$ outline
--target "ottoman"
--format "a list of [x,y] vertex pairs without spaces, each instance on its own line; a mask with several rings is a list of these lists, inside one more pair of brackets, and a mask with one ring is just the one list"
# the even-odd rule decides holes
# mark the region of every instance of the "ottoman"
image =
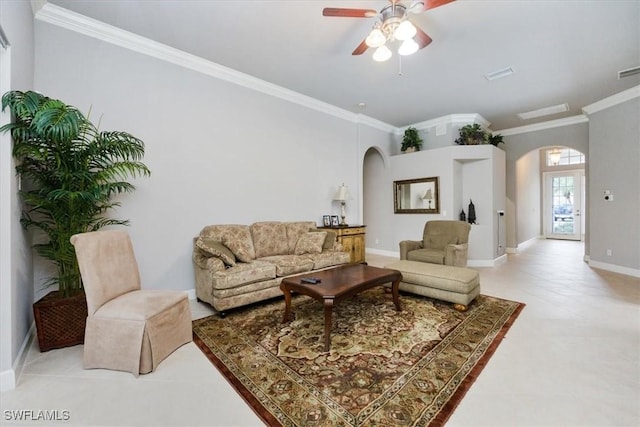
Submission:
[[460,311],[465,311],[470,302],[480,293],[480,286],[479,273],[473,269],[406,260],[401,260],[385,265],[385,268],[397,270],[402,273],[402,279],[399,286],[400,290],[428,297],[453,303],[455,308]]

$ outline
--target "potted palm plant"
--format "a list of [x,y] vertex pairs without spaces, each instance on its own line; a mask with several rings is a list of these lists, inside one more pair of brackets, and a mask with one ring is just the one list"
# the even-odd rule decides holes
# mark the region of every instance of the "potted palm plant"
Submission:
[[401,147],[401,152],[410,152],[419,151],[422,145],[423,141],[420,137],[417,129],[413,127],[408,127],[404,132]]
[[44,285],[58,285],[56,289],[34,304],[34,317],[41,351],[82,343],[87,312],[78,265],[70,238],[73,234],[97,230],[110,225],[127,225],[129,221],[107,217],[108,210],[120,204],[112,200],[115,195],[133,191],[135,187],[125,180],[129,177],[150,176],[150,171],[141,161],[144,154],[144,143],[126,132],[114,131],[100,131],[79,110],[60,101],[35,92],[10,91],[2,96],[2,109],[9,107],[15,118],[12,122],[0,128],[0,132],[10,131],[13,139],[13,155],[17,162],[16,171],[23,182],[23,188],[20,192],[24,205],[21,222],[26,229],[34,231],[35,251],[55,266],[55,275],[46,281]]

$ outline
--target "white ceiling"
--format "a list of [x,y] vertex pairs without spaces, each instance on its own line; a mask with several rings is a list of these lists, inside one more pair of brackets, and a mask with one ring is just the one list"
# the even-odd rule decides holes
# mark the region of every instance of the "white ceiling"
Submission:
[[[375,18],[342,18],[321,16],[323,7],[372,8],[380,11],[389,1],[315,0],[311,1],[211,0],[48,0],[54,4],[339,107],[400,127],[452,114],[478,113],[490,122],[493,131],[581,114],[581,107],[640,84],[640,74],[618,80],[617,71],[640,66],[640,0],[586,1],[460,0],[413,16],[413,21],[432,37],[434,43],[399,62],[397,54],[386,63],[376,63],[371,59],[372,49],[360,56],[350,55],[375,23]],[[515,114],[567,102],[571,111],[537,119],[521,120]],[[515,74],[489,82],[483,75],[511,65]]]

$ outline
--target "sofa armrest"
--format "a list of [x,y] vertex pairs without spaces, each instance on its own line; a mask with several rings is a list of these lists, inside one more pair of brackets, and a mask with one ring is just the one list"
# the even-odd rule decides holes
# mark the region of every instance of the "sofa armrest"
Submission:
[[468,246],[467,242],[463,244],[450,244],[446,245],[445,250],[445,257],[444,261],[445,265],[455,266],[460,267],[466,267],[467,263]]
[[203,255],[200,251],[196,249],[193,253],[192,258],[195,265],[200,268],[204,270],[210,271],[212,273],[226,269],[224,263],[219,257],[214,256],[208,257]]
[[406,241],[402,241],[399,243],[400,249],[400,259],[402,260],[406,260],[408,252],[414,250],[423,248],[423,242],[421,241],[405,240]]
[[340,242],[336,241],[335,241],[332,249],[331,250],[336,252],[340,252],[344,251],[343,245]]

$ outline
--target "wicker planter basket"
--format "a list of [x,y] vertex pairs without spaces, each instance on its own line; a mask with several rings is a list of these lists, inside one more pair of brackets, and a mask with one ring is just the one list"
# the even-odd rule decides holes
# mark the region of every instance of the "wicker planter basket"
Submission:
[[72,346],[84,343],[84,337],[87,314],[87,309],[86,298],[84,292],[74,296],[66,298],[60,298],[57,291],[53,291],[48,294],[38,301],[33,304],[33,308],[39,346],[41,352],[45,352],[52,349]]

